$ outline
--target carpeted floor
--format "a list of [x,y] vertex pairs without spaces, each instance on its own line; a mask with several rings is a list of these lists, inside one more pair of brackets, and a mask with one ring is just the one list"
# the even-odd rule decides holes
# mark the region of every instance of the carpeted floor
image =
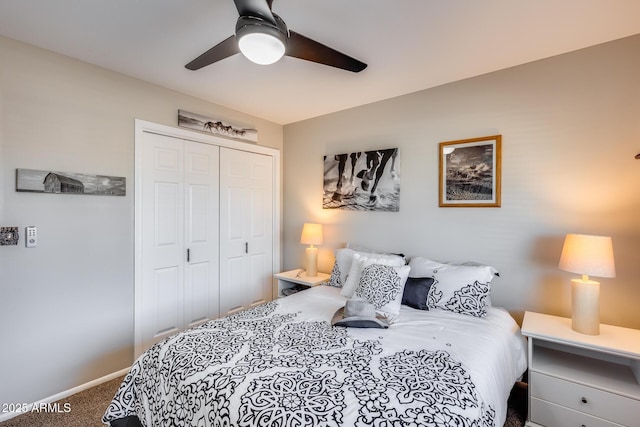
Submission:
[[[35,412],[24,414],[1,423],[0,427],[98,427],[103,426],[101,418],[124,377],[120,377],[71,396],[60,401],[59,406],[63,411],[67,403],[70,410],[66,413],[41,413]],[[514,388],[511,395],[507,417],[504,427],[523,427],[526,419],[526,389],[521,383]]]
[[106,427],[101,421],[102,416],[124,378],[124,376],[122,376],[84,391],[80,392],[59,401],[62,412],[65,408],[64,404],[68,403],[69,412],[65,413],[30,412],[0,423],[0,427]]

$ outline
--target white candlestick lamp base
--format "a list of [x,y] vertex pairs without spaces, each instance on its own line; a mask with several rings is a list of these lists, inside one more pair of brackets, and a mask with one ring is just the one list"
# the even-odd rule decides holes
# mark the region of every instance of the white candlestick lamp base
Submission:
[[306,249],[306,261],[307,259],[306,266],[306,273],[307,277],[316,277],[318,274],[317,269],[317,265],[318,253],[316,247],[310,247]]

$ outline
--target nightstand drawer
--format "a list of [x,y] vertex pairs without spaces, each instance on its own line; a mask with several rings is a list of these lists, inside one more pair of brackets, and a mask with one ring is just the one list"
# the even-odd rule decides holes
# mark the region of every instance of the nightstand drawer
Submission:
[[639,423],[640,401],[595,389],[578,384],[535,372],[532,372],[529,384],[531,397],[554,403],[590,415],[624,425],[629,426]]
[[541,426],[550,427],[621,427],[621,425],[611,422],[577,411],[532,397],[529,410],[531,421]]

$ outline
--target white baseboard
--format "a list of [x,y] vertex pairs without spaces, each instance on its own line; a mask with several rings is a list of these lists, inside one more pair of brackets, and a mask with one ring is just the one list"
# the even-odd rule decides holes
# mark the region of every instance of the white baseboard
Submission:
[[38,405],[43,404],[47,404],[55,402],[75,394],[124,375],[128,373],[130,369],[130,367],[118,371],[80,385],[48,397],[39,401],[24,405],[20,411],[6,412],[0,413],[0,422],[2,422],[28,412]]

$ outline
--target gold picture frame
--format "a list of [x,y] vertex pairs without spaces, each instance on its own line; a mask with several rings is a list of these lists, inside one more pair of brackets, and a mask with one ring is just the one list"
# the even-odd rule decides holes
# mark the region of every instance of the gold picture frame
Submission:
[[439,207],[501,207],[501,135],[493,135],[484,137],[444,142],[439,143]]

